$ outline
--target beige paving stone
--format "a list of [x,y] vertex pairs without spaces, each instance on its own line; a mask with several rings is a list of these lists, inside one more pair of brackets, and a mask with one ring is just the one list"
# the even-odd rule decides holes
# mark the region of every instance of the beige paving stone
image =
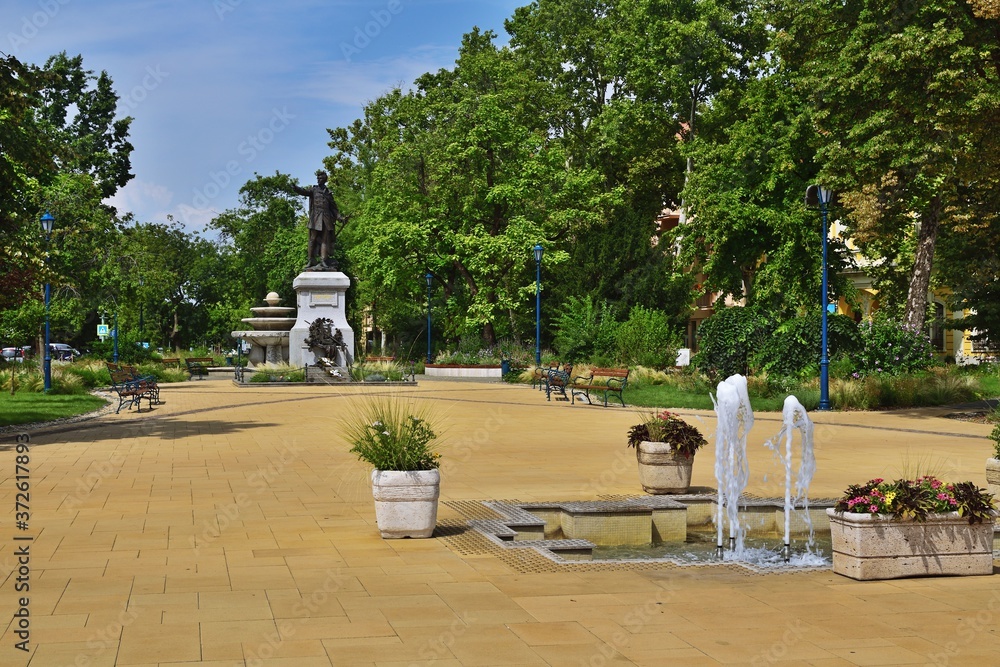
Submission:
[[417,626],[426,627],[437,626],[450,627],[456,624],[464,624],[461,618],[447,606],[441,607],[390,607],[382,610],[382,614],[392,627],[397,630],[402,627],[409,626]]
[[127,608],[128,598],[127,594],[112,596],[80,596],[72,597],[65,594],[60,597],[55,613],[62,614],[70,614],[83,613],[118,614],[123,608]]
[[223,661],[228,661],[232,664],[233,661],[237,661],[236,664],[243,664],[244,656],[244,652],[243,645],[239,643],[226,643],[224,644],[205,644],[202,648],[202,660]]
[[310,656],[308,657],[274,657],[259,661],[262,666],[271,667],[329,667],[332,663],[331,659],[326,656]]
[[256,590],[263,590],[267,588],[288,588],[295,587],[295,581],[287,567],[283,564],[275,566],[249,567],[229,567],[228,571],[232,589],[237,591]]
[[[116,663],[115,651],[97,651],[92,647],[88,647],[87,642],[51,642],[37,645],[30,655],[31,662],[41,665],[51,666],[76,665],[85,661],[88,667],[115,667]],[[5,637],[4,645],[0,650],[0,664],[15,666],[20,666],[29,664],[25,657],[25,653],[12,647],[12,643],[7,642]]]
[[[709,568],[525,573],[490,555],[452,552],[443,539],[387,541],[377,535],[366,467],[350,457],[336,433],[336,416],[357,390],[348,388],[238,389],[225,382],[195,382],[163,388],[167,402],[150,413],[108,416],[56,434],[33,433],[33,456],[45,474],[34,480],[39,497],[32,519],[43,531],[33,546],[32,601],[36,665],[69,665],[80,655],[97,664],[206,664],[243,665],[248,656],[270,655],[260,664],[624,664],[657,665],[747,664],[755,655],[774,665],[907,664],[989,665],[1000,652],[1000,638],[983,619],[994,621],[1000,606],[1000,576],[855,583],[824,570],[805,574],[749,576],[740,570]],[[445,415],[455,442],[446,451],[439,521],[461,521],[462,515],[448,501],[488,499],[556,500],[639,493],[631,467],[608,479],[624,452],[624,434],[634,421],[634,411],[547,403],[539,392],[512,386],[422,379],[419,387],[400,390]],[[815,414],[818,466],[812,496],[836,496],[848,485],[878,475],[891,477],[909,460],[939,456],[942,438],[931,431],[978,435],[948,440],[949,477],[983,482],[987,426],[941,420],[930,410],[899,413]],[[760,445],[780,428],[779,415],[760,414],[750,441],[751,493],[777,495],[774,483],[763,479],[771,457]],[[710,453],[695,463],[694,485],[704,489],[714,486]],[[505,425],[477,442],[464,438],[494,413]],[[715,421],[708,411],[682,411],[711,433]],[[10,498],[9,467],[0,466],[0,503]],[[6,659],[12,636],[1,637],[0,664],[24,665]],[[161,636],[177,637],[158,652]],[[109,461],[116,462],[113,474],[100,473]],[[858,637],[858,619],[865,619],[865,634]],[[865,446],[863,466],[853,453]],[[550,438],[553,424],[566,438]]]
[[[643,667],[655,667],[670,664],[686,665],[684,667],[712,667],[723,664],[736,664],[743,665],[748,664],[745,659],[740,659],[726,663],[717,660],[695,649],[678,649],[672,650],[659,651],[649,654],[635,654],[630,657],[631,664]],[[796,665],[811,664],[811,662],[800,662]]]
[[286,619],[279,626],[283,637],[292,637],[299,639],[360,638],[381,637],[396,637],[396,631],[385,620],[351,622],[347,617],[314,617],[303,619]]
[[[609,646],[598,643],[541,645],[533,646],[532,650],[547,664],[553,667],[577,667],[593,665],[612,666],[634,665],[634,662]],[[683,661],[673,662],[665,661],[656,663],[660,665],[689,664]]]
[[572,644],[582,644],[595,641],[596,637],[578,623],[572,622],[568,623],[531,623],[511,624],[507,627],[523,641],[530,646]]
[[830,652],[857,665],[865,666],[888,665],[927,664],[928,657],[902,647],[893,644],[888,646],[881,646],[834,649]]
[[453,657],[449,659],[417,660],[395,661],[389,661],[379,660],[374,663],[377,667],[461,667],[462,663]]
[[154,662],[191,661],[200,659],[202,655],[201,644],[202,639],[198,623],[183,623],[179,624],[147,626],[136,624],[123,629],[121,641],[117,656],[117,665],[130,665]]
[[448,638],[453,637],[453,642],[446,647],[465,665],[517,664],[522,665],[546,665],[545,661],[526,644],[507,628],[492,626],[469,626],[464,633],[452,633]]

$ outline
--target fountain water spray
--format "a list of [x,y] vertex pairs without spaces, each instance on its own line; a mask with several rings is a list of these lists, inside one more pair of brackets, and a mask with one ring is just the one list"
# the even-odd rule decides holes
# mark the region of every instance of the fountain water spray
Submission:
[[737,374],[718,384],[716,397],[712,397],[717,417],[715,472],[718,486],[716,515],[717,537],[716,557],[723,558],[723,511],[728,519],[730,550],[735,554],[743,553],[745,529],[739,524],[739,499],[749,480],[749,468],[746,453],[747,437],[753,425],[754,418],[748,395],[746,378]]
[[[802,502],[809,531],[808,551],[812,548],[814,535],[811,519],[808,510],[808,488],[816,468],[813,450],[813,425],[804,408],[795,396],[790,395],[785,399],[783,409],[783,426],[774,439],[765,443],[776,455],[784,466],[785,473],[784,520],[784,540],[783,557],[787,563],[791,557],[790,532],[790,519],[796,503]],[[801,454],[799,470],[795,480],[795,498],[792,497],[792,451],[793,433],[795,429],[799,429]],[[780,448],[782,436],[785,438],[785,451],[783,455]]]

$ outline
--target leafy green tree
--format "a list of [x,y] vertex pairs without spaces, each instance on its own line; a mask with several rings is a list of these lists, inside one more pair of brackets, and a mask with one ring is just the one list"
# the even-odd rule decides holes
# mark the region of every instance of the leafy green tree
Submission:
[[[41,301],[42,284],[47,281],[53,285],[51,320],[55,339],[74,340],[103,287],[103,266],[116,233],[114,212],[102,202],[131,178],[129,160],[132,148],[127,139],[130,118],[115,119],[118,98],[105,71],[98,76],[85,69],[81,57],[68,58],[64,53],[49,59],[44,68],[24,64],[9,55],[0,60],[0,266],[0,306],[20,311],[8,317],[23,323],[34,317],[36,333],[41,331],[43,312],[35,313],[34,300]],[[47,210],[56,218],[55,229],[49,241],[41,238],[39,216]]]
[[116,119],[118,97],[113,88],[113,83],[106,71],[95,76],[92,71],[84,69],[82,56],[69,57],[63,52],[48,59],[45,65],[47,84],[41,91],[42,99],[36,113],[43,129],[60,148],[59,156],[60,170],[90,174],[104,199],[110,197],[132,179],[130,157],[133,148],[127,139],[132,118],[128,117]]
[[942,229],[938,244],[939,285],[951,290],[951,305],[953,309],[964,311],[964,317],[950,326],[974,330],[974,337],[993,346],[1000,340],[1000,223],[1000,189],[996,189],[969,202],[969,214]]
[[[849,0],[840,4],[817,0],[782,2],[774,21],[782,28],[781,55],[798,72],[800,89],[809,95],[817,128],[818,162],[823,166],[819,180],[836,191],[847,209],[851,235],[867,256],[889,263],[911,264],[903,319],[912,329],[923,327],[936,245],[942,226],[952,226],[968,212],[967,202],[997,187],[1000,108],[1000,45],[994,20],[965,0],[935,0],[902,3],[885,0]],[[913,258],[909,262],[896,251],[914,231]],[[895,295],[886,293],[881,298],[890,302]]]
[[694,140],[689,151],[697,165],[684,191],[691,218],[674,232],[683,257],[705,273],[705,291],[745,299],[747,304],[761,303],[769,309],[787,315],[803,307],[817,308],[820,272],[821,221],[817,212],[807,211],[802,202],[806,186],[814,180],[817,169],[812,160],[812,124],[808,109],[791,83],[787,69],[761,59],[757,76],[748,81],[742,94],[723,96],[709,113],[708,123],[719,126],[720,130]]
[[[0,260],[5,268],[0,279],[0,306],[17,305],[43,281],[44,248],[40,238],[39,217],[47,208],[55,215],[60,207],[67,215],[57,215],[63,229],[77,212],[68,210],[73,207],[92,210],[102,199],[110,196],[129,180],[129,156],[132,148],[127,139],[130,119],[114,119],[118,98],[113,90],[110,77],[103,72],[97,77],[83,68],[82,57],[69,58],[63,53],[48,60],[44,68],[22,63],[12,56],[0,58]],[[72,205],[62,197],[70,180],[80,185],[84,181],[73,176],[86,177],[97,191],[84,193],[77,187]],[[84,280],[76,265],[73,273],[64,274],[69,282]],[[73,234],[78,238],[86,233],[87,224],[73,226]]]
[[52,80],[52,76],[34,66],[22,63],[13,56],[4,54],[0,61],[0,230],[7,248],[8,235],[16,232],[26,220],[34,218],[36,212],[31,195],[39,182],[46,183],[53,178],[58,168],[56,157],[58,149],[55,139],[39,121],[39,111],[43,103],[43,87]]
[[[764,342],[760,349],[751,355],[751,365],[755,370],[762,369],[771,375],[790,377],[801,376],[808,374],[815,378],[818,374],[821,357],[821,313],[814,312],[802,316],[794,317],[780,324]],[[830,360],[834,360],[852,355],[861,346],[857,323],[845,315],[834,314],[828,316],[828,347]]]
[[240,207],[225,211],[210,222],[209,227],[218,231],[223,255],[227,258],[228,278],[234,281],[228,299],[246,314],[249,307],[257,305],[269,291],[277,291],[287,304],[295,301],[292,283],[305,264],[307,235],[303,217],[303,199],[294,193],[290,185],[295,182],[289,175],[277,173],[271,176],[256,175],[240,188]]
[[628,319],[619,326],[615,332],[616,348],[616,357],[619,363],[629,366],[641,365],[652,368],[663,369],[674,365],[677,352],[681,345],[679,333],[670,327],[668,317],[664,312],[645,308],[641,306],[634,306],[630,311]]
[[754,353],[762,348],[775,326],[774,322],[756,306],[721,308],[699,327],[699,350],[692,361],[697,368],[714,379],[722,379],[737,373],[745,375],[749,374],[751,361]]
[[[766,44],[766,34],[757,4],[751,0],[619,0],[615,5],[624,29],[618,31],[617,51],[625,66],[628,90],[641,99],[659,104],[667,113],[685,140],[696,136],[699,117],[708,103],[726,90],[739,85],[750,77],[750,66],[756,61]],[[689,155],[686,170],[689,175],[693,170],[692,159]]]
[[563,239],[569,258],[554,277],[546,279],[546,291],[558,303],[583,294],[612,303],[620,318],[635,304],[668,310],[682,327],[689,310],[691,282],[674,267],[671,254],[651,245],[655,220],[667,202],[678,201],[684,171],[676,137],[681,125],[667,104],[635,94],[634,85],[630,88],[629,49],[635,38],[625,3],[600,0],[544,0],[518,9],[506,24],[518,64],[544,85],[536,96],[540,110],[573,163],[598,171],[602,177],[593,185],[608,198],[609,206],[582,232]]
[[563,360],[569,362],[591,360],[595,357],[612,357],[616,351],[616,336],[619,326],[607,302],[596,303],[589,295],[585,297],[571,297],[561,306],[554,320],[553,346]]
[[535,92],[539,85],[517,63],[510,52],[493,45],[494,34],[475,31],[465,36],[455,68],[421,76],[413,93],[392,92],[367,105],[364,123],[330,132],[335,153],[329,164],[354,171],[364,197],[354,233],[358,242],[350,252],[369,298],[376,292],[422,304],[423,274],[430,271],[445,300],[443,317],[446,333],[453,340],[481,331],[487,345],[517,324],[517,311],[523,311],[533,293],[531,247],[539,242],[547,246],[546,267],[556,266],[567,258],[554,241],[574,231],[586,228],[604,207],[604,195],[594,187],[598,173],[574,166],[537,113]]
[[186,232],[180,224],[169,219],[168,223],[145,223],[127,227],[123,230],[113,251],[116,260],[110,267],[105,283],[105,308],[109,315],[112,308],[117,310],[119,328],[135,340],[139,339],[139,308],[143,307],[144,333],[159,345],[175,349],[205,342],[205,333],[208,328],[209,310],[214,299],[220,299],[217,292],[206,291],[225,283],[215,247],[211,242]]

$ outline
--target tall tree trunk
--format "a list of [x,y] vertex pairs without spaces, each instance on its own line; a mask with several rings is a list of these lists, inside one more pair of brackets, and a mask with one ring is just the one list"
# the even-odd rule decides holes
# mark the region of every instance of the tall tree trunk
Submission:
[[172,350],[180,350],[179,339],[180,332],[179,317],[179,311],[177,307],[175,307],[173,313],[173,324],[169,336],[171,343]]
[[904,323],[914,330],[922,330],[926,318],[927,302],[935,246],[939,228],[942,209],[940,197],[934,197],[925,216],[921,220],[915,257],[904,314]]
[[741,267],[740,272],[741,272],[744,294],[744,303],[748,306],[753,304],[755,293],[754,295],[755,279],[755,268],[747,267]]

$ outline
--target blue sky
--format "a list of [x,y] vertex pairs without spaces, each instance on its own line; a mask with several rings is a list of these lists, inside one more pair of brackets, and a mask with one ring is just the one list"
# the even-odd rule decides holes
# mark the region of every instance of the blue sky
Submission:
[[113,198],[120,211],[133,211],[140,221],[164,222],[170,213],[190,231],[201,231],[213,216],[237,204],[239,187],[255,173],[270,174],[279,169],[309,183],[328,151],[326,129],[346,125],[362,115],[363,105],[396,85],[408,86],[422,73],[453,65],[462,35],[476,26],[497,31],[501,42],[507,41],[502,22],[528,0],[238,0],[97,0],[9,0],[0,6],[0,50],[40,66],[51,55],[64,50],[70,55],[82,54],[86,68],[110,73],[120,98],[119,111],[134,118],[131,129],[133,180]]

